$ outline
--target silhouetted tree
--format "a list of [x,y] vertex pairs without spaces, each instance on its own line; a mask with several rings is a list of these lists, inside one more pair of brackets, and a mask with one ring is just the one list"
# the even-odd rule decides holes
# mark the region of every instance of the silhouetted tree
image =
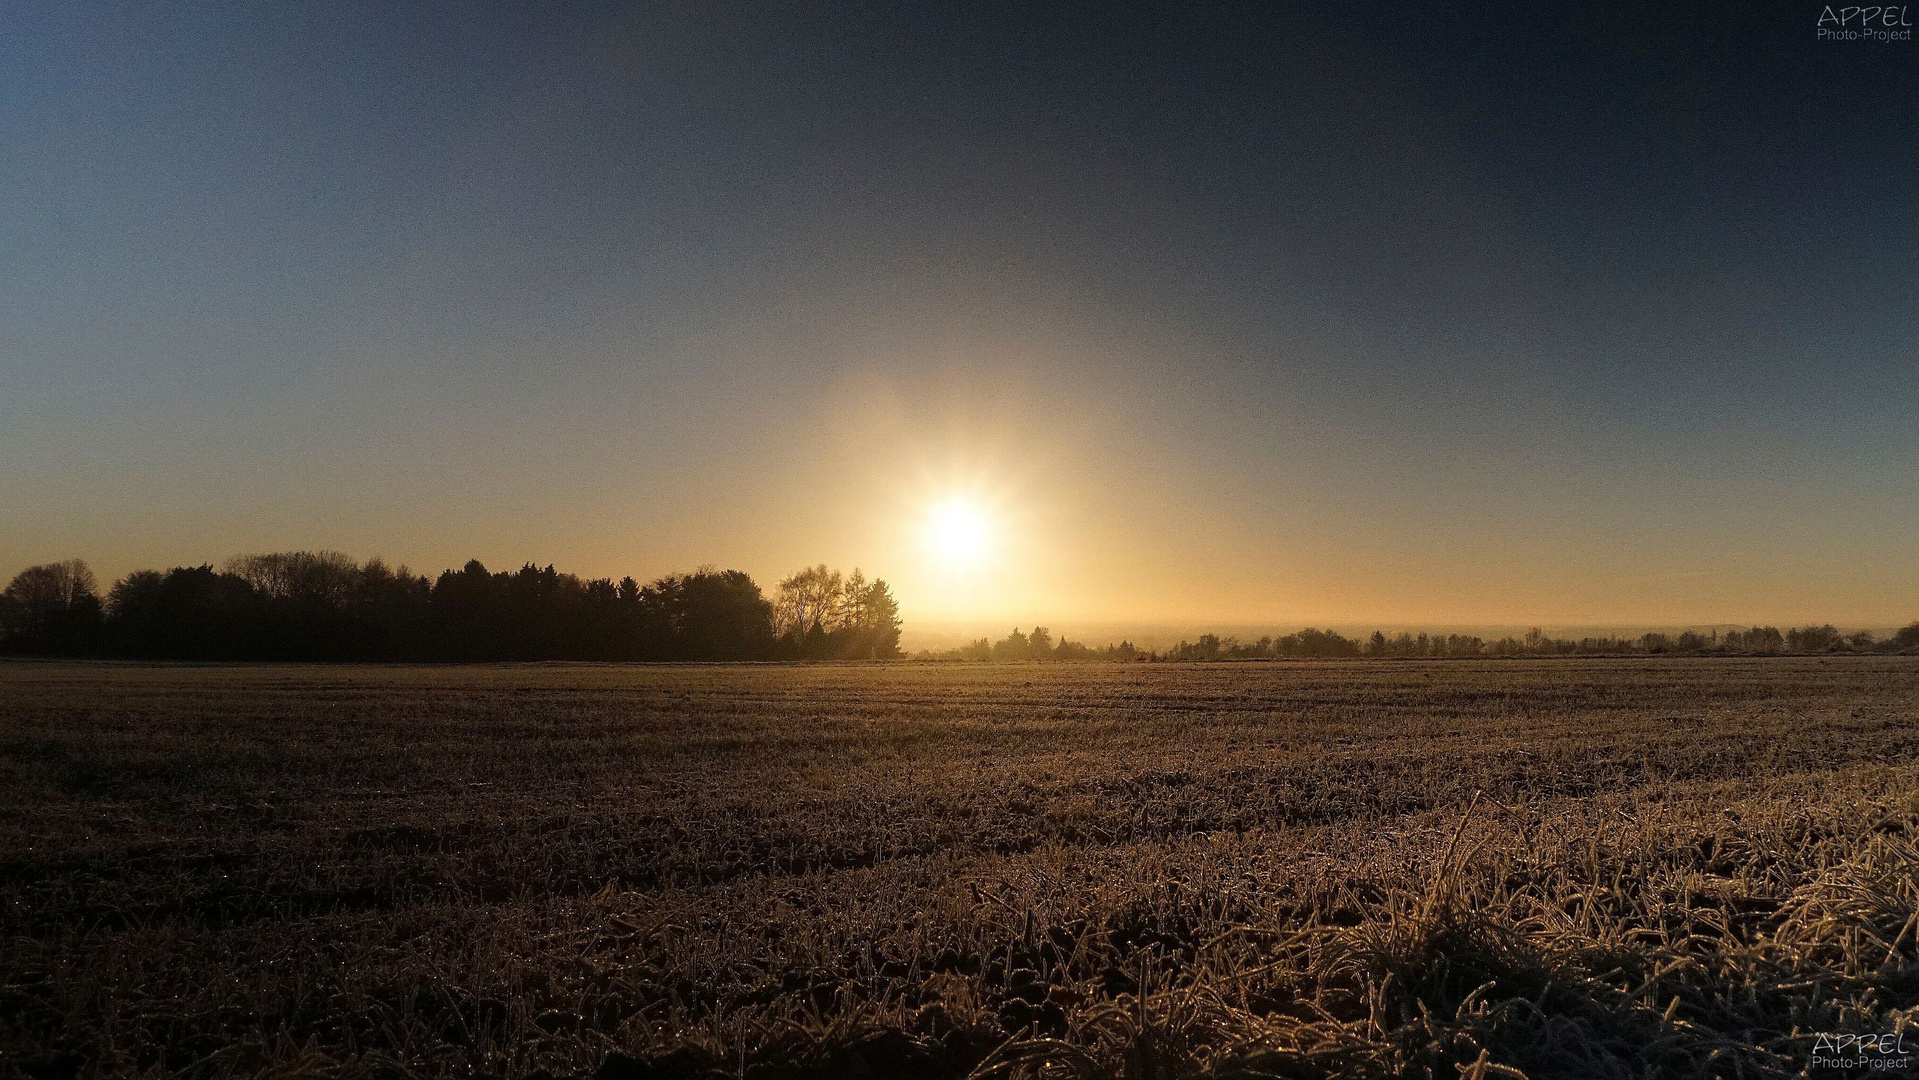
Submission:
[[1195,642],[1182,641],[1167,653],[1167,659],[1181,661],[1207,661],[1220,659],[1222,651],[1222,641],[1219,636],[1212,634],[1204,634]]
[[840,574],[823,564],[797,571],[779,583],[775,604],[776,630],[782,637],[789,637],[822,634],[840,624],[844,603],[844,583]]
[[205,565],[193,568],[175,568],[164,574],[154,571],[136,572],[116,583],[107,599],[115,650],[129,655],[166,659],[257,659],[262,618],[253,586],[237,575],[219,573]]
[[899,655],[898,642],[900,624],[898,606],[884,580],[867,581],[858,567],[846,577],[822,564],[801,570],[781,581],[774,603],[774,620],[782,652],[789,657],[805,659],[860,659],[889,658]]
[[880,578],[866,584],[856,567],[845,588],[848,627],[853,632],[849,641],[853,657],[867,659],[887,659],[901,655],[899,644],[901,622],[898,604],[885,581]]
[[1772,653],[1784,651],[1786,647],[1785,638],[1777,628],[1769,626],[1763,627],[1752,627],[1744,631],[1730,631],[1725,635],[1726,647],[1733,651]]
[[710,660],[748,660],[772,658],[774,651],[773,605],[763,597],[759,588],[746,573],[733,570],[721,571],[705,567],[691,574],[671,575],[655,582],[643,595],[643,604],[648,598],[658,609],[671,638],[669,648],[676,658]]
[[[987,637],[982,637],[951,651],[950,656],[956,659],[965,659],[985,661],[993,659],[993,644]],[[931,659],[938,654],[922,654]]]
[[343,604],[354,592],[363,572],[354,559],[338,552],[327,551],[317,552],[298,551],[292,552],[236,556],[228,561],[226,571],[246,581],[262,599],[334,604]]
[[99,648],[103,614],[93,574],[83,561],[75,559],[29,567],[19,572],[0,596],[0,637],[9,651],[55,653],[87,653]]
[[[17,652],[102,653],[169,659],[448,660],[564,659],[743,660],[777,658],[771,607],[748,574],[710,569],[664,577],[645,587],[630,578],[588,580],[529,562],[513,572],[491,572],[477,559],[432,581],[376,558],[363,565],[336,553],[291,552],[235,556],[224,573],[206,565],[130,573],[113,587],[103,611],[83,564],[51,564],[23,571],[0,597],[0,649]],[[884,582],[868,582],[856,572],[842,587],[841,624],[831,632],[833,648],[846,655],[885,657],[898,655],[899,610]]]
[[1290,651],[1291,655],[1318,658],[1332,658],[1356,656],[1360,652],[1358,643],[1333,631],[1307,628],[1292,636],[1297,641]]
[[[103,605],[91,572],[78,560],[29,566],[0,591],[0,650],[17,653],[108,654],[185,659],[399,659],[432,660],[574,659],[645,660],[861,659],[899,656],[900,610],[886,583],[816,565],[782,579],[776,599],[770,602],[746,573],[706,568],[641,584],[632,577],[586,579],[528,562],[513,572],[492,572],[475,559],[432,580],[374,558],[363,564],[337,552],[297,551],[234,556],[223,573],[207,565],[131,573],[115,584]],[[1843,633],[1831,625],[1717,631],[1571,639],[1549,638],[1538,627],[1488,643],[1477,636],[1374,632],[1362,641],[1316,628],[1249,641],[1209,634],[1148,656],[1128,642],[1096,648],[1053,636],[1045,626],[927,656],[976,659],[1243,660],[1290,658],[1515,656],[1519,655],[1912,651],[1919,648],[1919,622],[1880,643],[1870,631]]]
[[993,658],[1000,660],[1022,660],[1030,657],[1030,646],[1028,636],[1015,627],[1007,637],[993,645]]
[[1787,632],[1787,649],[1796,652],[1819,652],[1830,651],[1841,647],[1843,641],[1842,636],[1834,626],[1829,624],[1822,626],[1808,626],[1792,629]]
[[1036,659],[1048,659],[1052,657],[1054,649],[1050,631],[1045,627],[1037,627],[1027,636],[1027,652],[1029,657]]
[[1083,643],[1070,641],[1062,635],[1060,640],[1053,650],[1053,658],[1060,660],[1091,660],[1097,658],[1097,652]]

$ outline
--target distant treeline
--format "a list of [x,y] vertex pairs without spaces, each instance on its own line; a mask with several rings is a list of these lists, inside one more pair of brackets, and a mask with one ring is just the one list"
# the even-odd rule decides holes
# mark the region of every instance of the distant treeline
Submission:
[[1100,660],[1131,661],[1151,658],[1151,654],[1137,649],[1129,640],[1096,648],[1062,638],[1055,644],[1047,627],[1036,627],[1029,635],[1016,628],[1005,638],[997,642],[981,638],[962,646],[942,651],[923,650],[918,656],[922,659],[1012,660],[1042,659],[1047,660]]
[[93,575],[79,559],[32,567],[19,573],[0,596],[0,653],[194,660],[403,660],[436,661],[531,660],[709,661],[890,658],[899,655],[899,609],[885,582],[813,566],[783,580],[771,601],[744,571],[704,568],[640,584],[633,577],[587,579],[529,563],[512,572],[491,572],[477,560],[431,579],[374,559],[364,564],[337,552],[298,552],[235,557],[219,571],[208,565],[131,573],[101,595]]
[[1586,655],[1884,653],[1919,650],[1919,623],[1913,623],[1883,641],[1867,630],[1844,634],[1831,625],[1798,627],[1783,632],[1771,626],[1723,632],[1646,633],[1636,637],[1552,638],[1535,627],[1519,638],[1509,636],[1489,642],[1478,636],[1374,632],[1368,639],[1349,638],[1334,631],[1309,628],[1280,637],[1264,636],[1253,642],[1207,634],[1162,651],[1142,650],[1125,641],[1096,649],[1063,639],[1054,644],[1046,627],[1027,634],[1017,629],[996,643],[984,638],[953,649],[920,652],[922,659],[1030,659],[1148,661],[1205,661],[1237,659],[1451,657]]

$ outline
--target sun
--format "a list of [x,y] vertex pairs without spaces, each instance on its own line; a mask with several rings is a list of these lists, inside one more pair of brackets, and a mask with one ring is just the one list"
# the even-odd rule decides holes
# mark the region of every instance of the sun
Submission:
[[925,537],[929,552],[942,567],[951,570],[967,570],[980,566],[990,554],[995,538],[990,516],[976,503],[957,496],[934,504],[927,513]]

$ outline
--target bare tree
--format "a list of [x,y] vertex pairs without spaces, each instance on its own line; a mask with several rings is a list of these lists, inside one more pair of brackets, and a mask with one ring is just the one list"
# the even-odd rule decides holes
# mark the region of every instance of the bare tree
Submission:
[[844,617],[846,602],[845,583],[839,573],[820,564],[799,571],[780,582],[775,603],[775,628],[780,635],[805,634],[837,628]]
[[0,596],[0,630],[6,637],[41,648],[60,646],[60,640],[74,632],[74,619],[98,621],[101,609],[94,575],[82,560],[75,559],[29,567],[16,575]]
[[261,595],[273,599],[291,599],[340,603],[352,595],[362,571],[353,557],[334,551],[309,552],[291,552],[236,556],[227,562],[226,571],[244,579]]
[[16,575],[5,591],[6,596],[24,611],[42,613],[69,609],[97,595],[97,584],[94,575],[84,562],[78,558],[26,568]]

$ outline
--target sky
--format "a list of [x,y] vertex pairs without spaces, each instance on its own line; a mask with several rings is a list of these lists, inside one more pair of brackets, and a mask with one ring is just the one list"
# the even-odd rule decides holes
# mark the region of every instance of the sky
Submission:
[[[765,586],[822,561],[891,581],[908,625],[1825,623],[1889,627],[1919,618],[1919,41],[1819,41],[1824,5],[1582,5],[1549,15],[1504,5],[485,5],[8,4],[0,41],[0,571],[80,556],[101,576],[296,547],[378,555],[430,574],[468,560],[644,578],[706,564],[749,570]],[[955,506],[982,536],[961,559],[927,537]]]

